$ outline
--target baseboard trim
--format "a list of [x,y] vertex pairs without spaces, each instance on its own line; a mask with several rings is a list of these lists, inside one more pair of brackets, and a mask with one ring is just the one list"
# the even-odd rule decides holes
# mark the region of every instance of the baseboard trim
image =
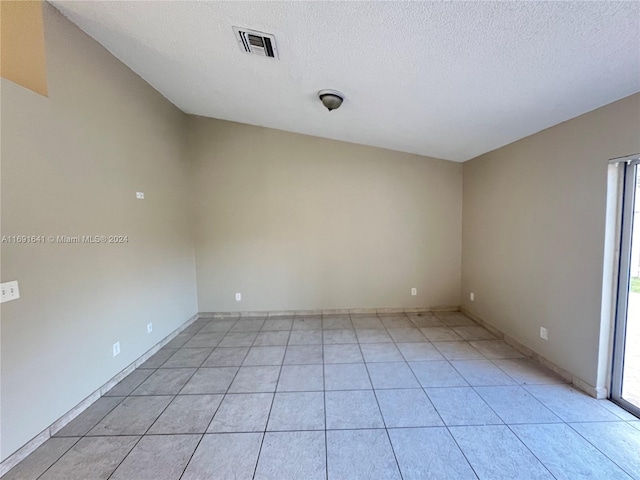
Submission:
[[267,317],[290,316],[311,316],[359,314],[364,315],[369,314],[373,315],[380,314],[412,313],[427,312],[453,312],[460,311],[460,306],[425,306],[423,307],[392,307],[370,308],[319,309],[298,310],[260,311],[236,311],[214,312],[202,312],[198,315],[203,318],[227,318],[250,317],[262,316]]
[[195,314],[166,337],[159,342],[141,356],[118,373],[103,385],[97,389],[71,409],[0,463],[0,478],[25,458],[79,415],[129,374],[152,356],[185,329],[197,320],[201,315]]
[[519,352],[535,361],[546,368],[552,371],[566,382],[571,384],[578,389],[591,396],[598,399],[603,399],[608,397],[608,392],[606,388],[598,388],[579,378],[533,350],[512,337],[506,334],[481,318],[473,314],[464,308],[461,308],[461,312],[490,331],[493,334]]

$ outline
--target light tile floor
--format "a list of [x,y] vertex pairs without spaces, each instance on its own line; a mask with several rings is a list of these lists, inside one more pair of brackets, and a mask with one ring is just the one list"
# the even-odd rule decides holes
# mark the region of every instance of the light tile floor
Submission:
[[640,421],[608,401],[597,401],[564,384],[558,377],[526,358],[460,313],[422,315],[342,315],[298,318],[200,319],[12,470],[4,479],[80,480],[95,479],[157,480],[236,479],[368,480],[415,479],[640,479]]

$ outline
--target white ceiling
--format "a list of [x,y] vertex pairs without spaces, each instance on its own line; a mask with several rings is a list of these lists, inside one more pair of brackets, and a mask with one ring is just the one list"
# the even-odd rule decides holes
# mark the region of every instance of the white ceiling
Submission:
[[[115,1],[52,1],[54,6],[185,112],[458,161],[464,161],[640,90],[640,2],[245,2]],[[262,58],[242,53],[235,39],[232,25],[275,34],[279,60]],[[317,91],[326,88],[340,90],[347,96],[341,109],[329,113],[316,97]]]

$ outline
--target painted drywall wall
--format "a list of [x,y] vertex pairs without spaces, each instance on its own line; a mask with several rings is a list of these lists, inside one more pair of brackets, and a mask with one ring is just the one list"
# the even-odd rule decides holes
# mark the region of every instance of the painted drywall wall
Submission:
[[42,2],[38,0],[34,1],[26,0],[5,0],[0,2],[0,75],[5,78],[43,95],[47,96],[47,83],[46,58],[42,12]]
[[[1,95],[1,138],[2,236],[25,235],[44,236],[46,243],[2,244],[2,281],[19,280],[21,298],[1,305],[1,457],[5,458],[197,312],[194,257],[188,198],[189,191],[184,145],[184,115],[156,91],[48,5],[43,6],[49,77],[49,99],[3,79]],[[119,244],[55,244],[46,237],[60,235],[126,235],[129,241]],[[120,340],[121,354],[114,359],[111,344]],[[136,191],[145,192],[145,200],[136,200]],[[153,332],[147,335],[146,322],[153,322]]]
[[[214,311],[397,307],[459,305],[460,283],[462,188],[461,165],[452,162],[264,128],[199,117],[189,117],[189,130],[194,194],[194,217],[199,311]],[[242,302],[235,302],[236,292],[242,293]],[[411,296],[411,287],[417,287],[418,296]]]
[[[464,163],[462,302],[464,308],[508,334],[592,386],[602,386],[603,380],[597,378],[602,292],[608,159],[640,151],[640,95],[636,94]],[[549,328],[549,341],[544,341],[539,336],[540,325]],[[475,301],[470,302],[470,292],[475,292]]]

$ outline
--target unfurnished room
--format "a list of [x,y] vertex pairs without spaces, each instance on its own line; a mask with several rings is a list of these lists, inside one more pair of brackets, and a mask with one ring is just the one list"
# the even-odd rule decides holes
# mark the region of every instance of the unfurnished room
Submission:
[[0,477],[4,480],[584,480],[640,480],[640,1],[141,1],[0,0],[0,277]]

